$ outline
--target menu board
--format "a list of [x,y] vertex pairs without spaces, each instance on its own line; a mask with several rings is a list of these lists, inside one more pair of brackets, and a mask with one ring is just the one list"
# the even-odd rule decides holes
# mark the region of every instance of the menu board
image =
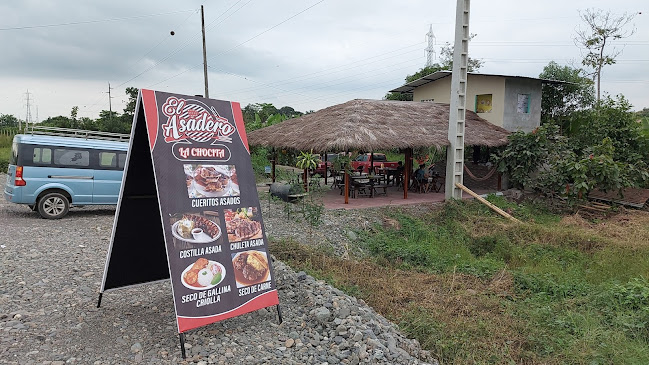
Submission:
[[[124,250],[125,242],[134,240],[123,231],[133,231],[133,220],[148,220],[144,216],[156,216],[160,223],[154,223],[149,217],[149,226],[158,226],[160,233],[149,236],[151,243],[129,251],[129,256],[151,257],[146,251],[159,251],[163,240],[172,288],[179,333],[218,321],[277,304],[279,304],[261,211],[240,107],[239,103],[141,89],[132,135],[127,165],[108,257],[102,290],[164,278],[159,263],[143,266],[140,273],[130,266],[128,274],[135,278],[126,283],[114,278],[121,271],[115,268],[127,258],[113,257]],[[137,173],[147,175],[141,171],[131,172],[132,163],[138,163],[142,170],[150,169],[153,178],[158,206],[145,202],[152,199],[152,188],[146,189],[146,178],[137,178]],[[144,157],[144,142],[151,155]],[[137,183],[139,191],[128,188]],[[146,161],[147,157],[151,160],[149,168]],[[125,207],[130,209],[122,214]]]

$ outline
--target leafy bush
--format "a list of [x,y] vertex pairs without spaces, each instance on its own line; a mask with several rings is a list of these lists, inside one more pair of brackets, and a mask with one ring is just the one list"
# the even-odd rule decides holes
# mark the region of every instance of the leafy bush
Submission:
[[510,144],[503,150],[493,156],[499,171],[508,174],[514,186],[521,188],[530,188],[549,196],[560,195],[570,197],[586,197],[588,192],[596,188],[606,191],[620,191],[627,187],[647,186],[649,182],[649,139],[643,135],[641,127],[630,110],[630,105],[622,96],[616,100],[608,97],[595,108],[573,112],[569,117],[570,132],[568,136],[561,135],[558,125],[547,124],[530,133],[517,132],[509,136]]

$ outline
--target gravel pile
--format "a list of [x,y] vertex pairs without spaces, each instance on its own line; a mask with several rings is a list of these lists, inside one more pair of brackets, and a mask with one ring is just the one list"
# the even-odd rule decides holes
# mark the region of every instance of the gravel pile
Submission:
[[[405,338],[394,325],[376,313],[361,300],[348,296],[336,289],[301,272],[297,273],[280,261],[274,260],[275,275],[284,322],[278,325],[276,308],[266,309],[186,332],[187,361],[182,360],[176,328],[171,290],[168,280],[105,293],[100,310],[96,308],[97,294],[100,287],[115,207],[89,207],[72,209],[68,217],[56,221],[44,220],[24,206],[16,205],[0,200],[0,364],[166,364],[187,363],[210,364],[413,364],[436,363],[427,351],[422,351],[417,341]],[[354,233],[343,228],[350,223],[371,225],[377,218],[362,212],[327,212],[320,232],[327,237],[309,234],[305,223],[287,219],[280,212],[282,204],[275,204],[270,216],[265,213],[265,223],[270,236],[277,237],[287,234],[301,242],[321,240],[341,252],[347,250]],[[0,181],[4,182],[7,176],[0,174]]]

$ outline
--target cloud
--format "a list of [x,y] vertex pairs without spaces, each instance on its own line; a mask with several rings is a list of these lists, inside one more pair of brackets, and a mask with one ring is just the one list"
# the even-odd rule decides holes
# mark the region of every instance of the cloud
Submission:
[[[272,102],[278,106],[290,105],[299,110],[317,109],[355,98],[380,98],[389,90],[400,85],[406,75],[416,72],[425,62],[425,35],[431,23],[437,38],[437,51],[443,43],[454,39],[455,2],[435,3],[419,0],[397,3],[393,1],[349,2],[335,0],[298,2],[285,0],[271,2],[230,0],[205,5],[210,91],[212,97],[250,102]],[[119,0],[109,2],[47,1],[26,0],[0,3],[3,22],[0,28],[23,27],[19,30],[0,30],[0,43],[5,51],[0,59],[0,113],[25,115],[25,91],[29,88],[42,115],[67,115],[72,105],[84,105],[88,116],[108,108],[107,83],[114,87],[113,109],[120,110],[125,86],[148,87],[174,92],[194,94],[203,92],[202,53],[199,12],[200,2],[194,0],[181,2],[162,0],[153,3]],[[563,64],[578,64],[582,56],[572,42],[572,36],[579,19],[577,10],[592,6],[609,7],[605,2],[547,0],[542,3],[472,3],[470,31],[479,34],[470,45],[470,56],[485,59],[484,72],[536,76],[551,59]],[[638,30],[619,58],[631,60],[605,68],[603,85],[624,94],[636,105],[649,106],[646,70],[649,57],[649,25],[638,17],[636,24]],[[619,0],[614,11],[642,11],[640,0]],[[70,25],[24,28],[38,25],[66,24]]]

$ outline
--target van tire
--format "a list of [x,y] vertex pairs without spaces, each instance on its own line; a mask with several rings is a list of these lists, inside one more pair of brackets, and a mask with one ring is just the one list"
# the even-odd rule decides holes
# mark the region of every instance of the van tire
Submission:
[[60,193],[56,192],[51,192],[41,197],[38,202],[38,211],[43,218],[50,219],[60,219],[68,213],[70,205],[69,201],[66,196]]

